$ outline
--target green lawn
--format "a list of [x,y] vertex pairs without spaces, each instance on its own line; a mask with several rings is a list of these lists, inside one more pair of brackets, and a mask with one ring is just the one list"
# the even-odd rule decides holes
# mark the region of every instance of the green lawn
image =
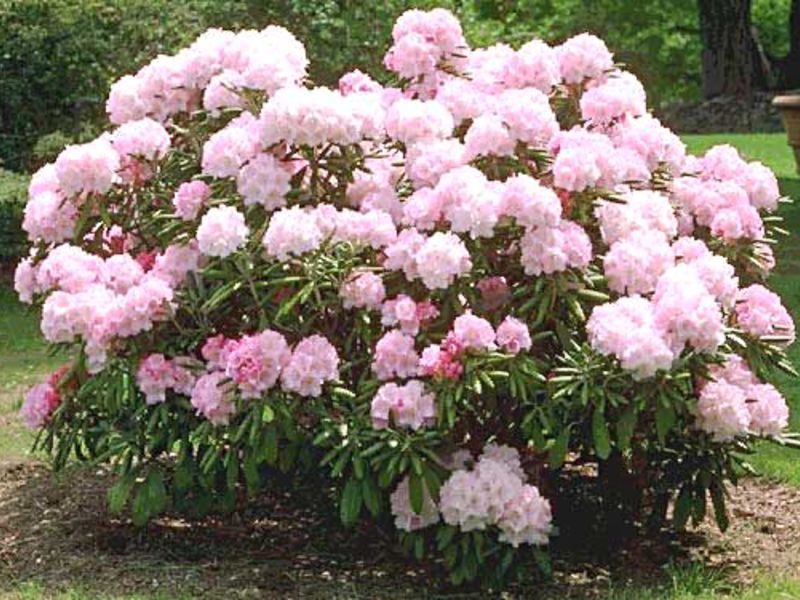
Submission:
[[[39,335],[37,315],[20,305],[11,291],[0,286],[0,464],[5,459],[17,459],[27,454],[32,436],[15,418],[24,389],[62,362],[59,358],[49,357]],[[649,588],[616,588],[605,596],[606,600],[710,600],[718,598],[737,598],[741,600],[800,599],[800,574],[788,573],[783,577],[764,576],[747,589],[731,589],[724,577],[694,562],[687,566],[666,569],[665,584]],[[732,143],[748,158],[765,162],[777,172],[784,194],[800,199],[800,180],[795,171],[793,158],[782,134],[766,135],[728,135],[684,136],[692,153],[700,153],[715,143]],[[793,236],[783,242],[778,252],[778,266],[770,284],[772,288],[779,292],[792,313],[800,317],[800,234],[800,204],[781,207],[781,211]],[[23,583],[6,592],[0,591],[0,600],[87,600],[91,598],[104,598],[108,600],[174,600],[175,596],[153,595],[145,592],[122,596],[101,594],[98,590],[70,589],[56,592],[34,583]],[[758,471],[767,477],[800,486],[800,456],[797,452],[764,443],[751,461]],[[781,376],[777,382],[793,408],[792,428],[800,432],[800,382]],[[332,584],[331,598],[368,598],[356,586],[351,589]],[[800,368],[800,343],[791,350],[792,361]]]

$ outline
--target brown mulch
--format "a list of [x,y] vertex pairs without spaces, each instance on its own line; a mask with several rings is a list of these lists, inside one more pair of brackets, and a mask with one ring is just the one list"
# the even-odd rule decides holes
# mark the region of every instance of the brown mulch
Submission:
[[[313,492],[299,495],[280,491],[265,493],[239,513],[192,522],[175,516],[160,518],[143,529],[136,529],[125,519],[108,514],[104,505],[110,477],[101,470],[92,472],[78,467],[56,477],[40,462],[25,460],[0,464],[0,595],[22,582],[33,581],[49,591],[75,587],[103,593],[175,594],[180,597],[231,598],[483,598],[482,592],[464,593],[448,589],[440,565],[408,561],[396,550],[392,533],[367,524],[350,531],[339,526],[327,498]],[[724,537],[709,523],[693,533],[676,538],[630,540],[624,547],[600,553],[589,547],[568,556],[560,548],[556,553],[556,577],[548,586],[535,579],[514,589],[504,597],[557,598],[600,597],[613,586],[659,581],[664,563],[699,559],[709,567],[729,573],[732,583],[747,583],[758,573],[773,571],[784,576],[800,576],[800,491],[750,478],[731,491],[732,526]]]

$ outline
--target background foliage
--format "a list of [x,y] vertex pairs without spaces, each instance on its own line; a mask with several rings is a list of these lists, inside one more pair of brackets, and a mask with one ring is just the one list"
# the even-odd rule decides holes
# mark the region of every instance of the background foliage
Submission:
[[[553,43],[586,29],[602,37],[649,89],[652,104],[698,97],[700,48],[696,0],[654,0],[636,3],[625,0],[448,0],[361,2],[349,0],[86,0],[5,0],[0,6],[0,106],[0,160],[8,169],[25,170],[51,158],[62,145],[99,127],[106,92],[113,79],[142,65],[147,57],[177,50],[209,26],[232,28],[259,28],[270,22],[286,26],[305,43],[314,66],[312,77],[317,83],[331,84],[351,66],[376,73],[395,18],[409,7],[445,6],[455,11],[464,23],[468,39],[475,44],[488,44],[500,40],[517,45],[535,36]],[[788,48],[788,17],[790,0],[756,0],[753,4],[753,20],[766,51],[779,56]],[[39,141],[42,136],[56,132],[58,136]]]

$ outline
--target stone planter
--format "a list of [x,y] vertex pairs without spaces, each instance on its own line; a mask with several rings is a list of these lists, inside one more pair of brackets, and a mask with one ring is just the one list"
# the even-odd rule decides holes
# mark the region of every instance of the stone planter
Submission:
[[794,152],[797,172],[800,173],[800,93],[796,94],[776,96],[773,100],[773,105],[780,111],[782,118],[788,137],[788,141]]

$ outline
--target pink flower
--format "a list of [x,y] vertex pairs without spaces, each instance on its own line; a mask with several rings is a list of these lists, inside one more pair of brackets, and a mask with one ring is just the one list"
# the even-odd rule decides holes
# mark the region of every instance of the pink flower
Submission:
[[635,230],[612,244],[603,261],[603,267],[610,289],[621,294],[648,294],[654,291],[660,276],[674,264],[674,255],[669,243],[659,231],[649,230]]
[[78,212],[74,204],[57,193],[45,191],[30,197],[25,207],[22,227],[28,234],[28,238],[32,241],[42,240],[47,243],[58,243],[72,238],[78,218]]
[[391,416],[396,426],[409,428],[415,430],[435,422],[435,399],[433,394],[425,392],[424,384],[417,380],[411,380],[402,386],[392,383],[381,385],[371,403],[371,415],[373,428],[382,429],[387,427]]
[[476,285],[481,294],[482,305],[485,311],[492,311],[504,305],[511,298],[511,291],[504,276],[494,276],[480,279]]
[[248,162],[239,172],[237,178],[237,191],[243,197],[245,206],[261,204],[269,211],[282,207],[286,204],[286,195],[290,190],[290,181],[293,174],[270,153],[260,153]]
[[235,406],[233,400],[233,384],[225,383],[226,375],[220,371],[215,371],[201,376],[196,382],[191,392],[191,403],[198,415],[202,415],[215,426],[228,424],[231,416],[235,413]]
[[665,238],[673,238],[677,232],[677,221],[672,207],[667,197],[657,192],[646,190],[639,190],[623,194],[621,198],[625,203],[601,201],[595,210],[595,214],[599,222],[604,241],[609,245],[637,230],[654,230],[662,233]]
[[276,258],[281,261],[287,261],[290,254],[297,256],[317,249],[321,244],[323,237],[323,233],[319,227],[316,216],[312,213],[295,206],[290,208],[281,209],[272,215],[262,242],[268,255]]
[[199,250],[206,256],[227,257],[241,247],[246,242],[249,231],[244,219],[244,215],[231,206],[224,205],[211,208],[202,218],[197,231],[197,239]]
[[741,289],[736,299],[735,312],[737,324],[743,331],[756,337],[779,336],[786,339],[787,345],[795,340],[795,327],[792,319],[788,312],[782,304],[779,296],[761,285],[755,284],[745,288]]
[[562,80],[569,84],[578,84],[587,79],[598,79],[613,67],[613,57],[602,40],[588,33],[583,33],[569,39],[555,49],[559,63]]
[[453,118],[447,109],[441,103],[434,101],[428,101],[401,99],[394,103],[387,112],[385,124],[387,134],[394,139],[408,145],[424,140],[444,139],[450,137],[454,127]]
[[238,386],[243,398],[260,398],[267,391],[275,385],[283,369],[289,361],[291,356],[288,345],[282,335],[269,329],[256,334],[244,336],[239,340],[226,345],[225,372]]
[[615,356],[624,370],[631,371],[635,379],[645,379],[653,376],[658,370],[670,370],[674,355],[656,322],[653,306],[649,301],[638,296],[620,298],[614,302],[604,304],[594,308],[587,323],[587,332],[591,346],[601,354]]
[[343,300],[343,305],[345,309],[354,308],[366,308],[374,310],[380,309],[383,301],[385,299],[386,291],[381,277],[369,271],[354,272],[341,287],[339,295]]
[[55,166],[59,188],[64,194],[71,196],[83,193],[105,194],[118,179],[117,171],[120,167],[120,156],[114,148],[108,135],[104,135],[87,144],[67,146],[56,159]]
[[259,153],[260,147],[261,124],[251,113],[244,112],[222,129],[214,133],[204,144],[202,154],[202,173],[220,178],[236,176],[243,165]]
[[505,212],[512,217],[523,227],[554,227],[560,223],[562,212],[562,205],[557,195],[549,188],[543,186],[535,179],[527,175],[515,175],[505,181],[502,198]]
[[207,339],[201,349],[201,355],[207,361],[209,368],[224,370],[226,369],[228,354],[235,344],[235,341],[227,339],[224,335],[218,334]]
[[474,119],[464,138],[465,148],[465,156],[469,161],[481,156],[509,156],[514,153],[515,141],[508,128],[500,117],[490,114],[483,114]]
[[788,427],[789,415],[789,409],[785,400],[778,390],[770,384],[751,385],[747,390],[747,408],[750,414],[750,429],[761,435],[778,435]]
[[113,132],[111,138],[111,143],[120,156],[138,158],[150,161],[163,158],[169,150],[171,143],[169,134],[161,124],[149,118],[144,118],[139,120],[126,122]]
[[707,383],[701,390],[696,407],[696,424],[698,428],[710,434],[714,440],[723,442],[732,440],[737,435],[744,434],[749,426],[751,419],[747,406],[745,393],[741,388],[723,381]]
[[15,270],[14,277],[14,290],[16,291],[21,302],[28,304],[32,302],[33,296],[41,291],[37,282],[37,268],[32,264],[32,259],[29,257],[20,261]]
[[395,528],[405,531],[415,531],[437,523],[440,517],[438,509],[426,487],[424,488],[422,512],[418,514],[411,508],[410,493],[410,479],[407,475],[400,483],[390,497],[391,512],[395,519]]
[[546,545],[549,540],[549,536],[552,531],[552,514],[549,501],[540,495],[538,488],[530,485],[524,485],[513,498],[508,501],[498,522],[498,526],[500,530],[499,541],[510,544],[516,548],[521,544],[538,545]]
[[425,241],[420,248],[416,256],[416,271],[424,284],[430,289],[443,289],[449,287],[456,278],[466,274],[472,269],[472,263],[469,253],[461,240],[454,234],[447,232],[437,232]]
[[182,219],[188,221],[196,219],[200,210],[205,202],[211,195],[211,189],[205,182],[196,180],[182,183],[178,188],[172,200],[177,215]]
[[151,405],[164,402],[166,398],[165,395],[166,391],[175,386],[175,370],[171,362],[165,358],[163,354],[157,353],[148,356],[140,362],[136,377],[137,384],[139,388],[145,396],[147,405]]
[[491,323],[468,312],[454,319],[453,326],[453,331],[456,337],[465,349],[471,349],[479,351],[493,350],[496,348],[495,341],[495,332]]
[[292,352],[291,358],[281,374],[281,380],[282,388],[288,392],[292,392],[304,397],[319,397],[322,392],[322,385],[326,382],[338,379],[339,358],[336,350],[327,339],[319,335],[313,335],[300,341]]
[[47,381],[33,386],[26,394],[20,413],[27,426],[32,429],[36,429],[43,426],[61,402],[61,396],[54,383]]
[[585,231],[576,223],[569,221],[561,221],[556,227],[536,227],[528,230],[520,241],[521,255],[521,262],[527,275],[550,274],[572,268],[584,269],[588,266],[592,255],[591,243]]
[[498,327],[496,333],[496,339],[499,346],[511,354],[517,354],[524,350],[529,350],[532,345],[529,329],[525,323],[508,315]]
[[632,73],[621,71],[610,75],[605,82],[589,89],[583,94],[580,100],[580,107],[583,118],[597,125],[606,126],[627,116],[636,117],[646,113],[646,95],[643,86]]
[[535,88],[545,93],[549,93],[554,86],[559,82],[561,74],[556,51],[541,40],[533,39],[522,46],[514,53],[504,65],[503,70],[503,80],[506,85],[515,88]]
[[372,370],[380,381],[395,378],[408,378],[416,375],[419,358],[414,346],[414,338],[398,330],[392,330],[385,334],[377,343],[372,364]]

